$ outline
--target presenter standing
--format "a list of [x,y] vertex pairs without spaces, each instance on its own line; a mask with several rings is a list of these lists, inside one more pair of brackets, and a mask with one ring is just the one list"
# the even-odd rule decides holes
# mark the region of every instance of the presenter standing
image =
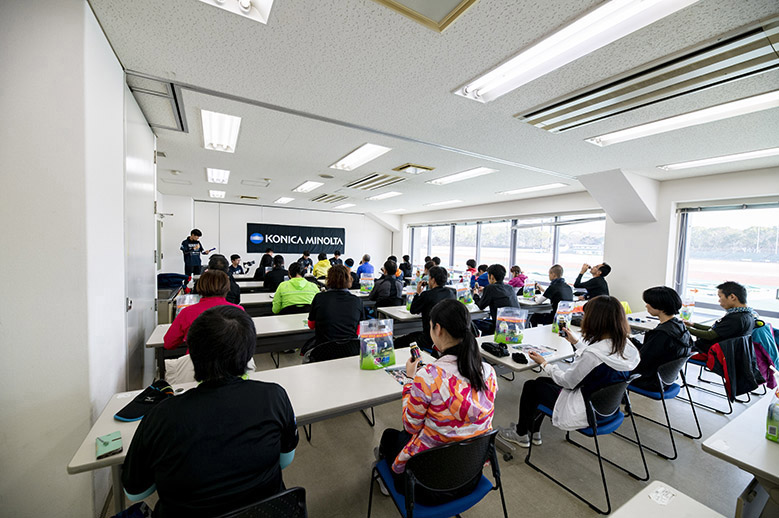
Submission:
[[191,232],[189,237],[182,242],[180,249],[182,250],[183,254],[185,269],[185,275],[197,275],[201,274],[201,254],[208,255],[211,250],[203,250],[203,245],[199,242],[202,232],[198,229],[193,229]]

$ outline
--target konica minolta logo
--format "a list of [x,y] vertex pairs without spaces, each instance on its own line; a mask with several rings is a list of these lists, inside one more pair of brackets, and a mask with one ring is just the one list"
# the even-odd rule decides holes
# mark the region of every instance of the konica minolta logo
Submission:
[[[314,245],[334,246],[343,245],[343,241],[340,237],[322,236],[309,236],[289,235],[267,234],[265,238],[266,243],[281,244]],[[256,243],[260,243],[263,241],[252,241]]]
[[260,233],[254,233],[250,235],[250,240],[252,243],[259,244],[263,243],[265,241],[265,237]]

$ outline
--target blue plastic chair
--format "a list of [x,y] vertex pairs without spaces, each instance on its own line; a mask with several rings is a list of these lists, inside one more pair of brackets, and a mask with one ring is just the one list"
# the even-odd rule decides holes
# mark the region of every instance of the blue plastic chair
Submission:
[[[596,456],[598,460],[607,506],[606,510],[601,509],[555,478],[530,461],[532,452],[532,441],[524,462],[548,478],[596,511],[601,514],[609,514],[611,510],[611,504],[603,465],[604,461],[621,470],[638,480],[645,481],[649,479],[649,471],[631,408],[627,390],[628,384],[639,376],[635,375],[627,380],[602,387],[591,394],[589,400],[585,399],[587,413],[588,427],[576,431],[581,434],[594,439],[595,451],[571,439],[570,432],[566,432],[566,441]],[[620,406],[623,401],[631,420],[646,475],[640,476],[602,456],[599,443],[598,436],[611,434],[617,430],[625,420],[625,414],[620,410]],[[543,405],[538,405],[536,419],[543,420],[545,416],[552,416],[553,410]]]
[[[382,459],[373,466],[368,511],[368,518],[371,512],[374,482],[381,478],[387,488],[394,503],[403,518],[446,518],[458,515],[474,506],[493,490],[499,490],[503,509],[504,518],[508,517],[495,447],[496,429],[490,432],[468,440],[454,442],[424,451],[415,455],[407,462],[405,471],[406,475],[405,496],[396,490],[391,470],[392,459]],[[476,487],[467,495],[441,505],[431,506],[422,505],[415,502],[415,490],[420,487],[432,492],[454,491],[470,483],[480,474],[480,479]],[[487,460],[490,460],[495,486],[481,473]]]

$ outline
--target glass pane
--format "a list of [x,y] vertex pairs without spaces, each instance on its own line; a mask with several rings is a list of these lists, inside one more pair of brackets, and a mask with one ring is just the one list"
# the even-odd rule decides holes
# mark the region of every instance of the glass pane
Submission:
[[451,239],[451,226],[438,226],[434,227],[431,227],[431,249],[430,253],[431,257],[438,256],[441,260],[441,266],[450,269],[449,263]]
[[476,247],[477,225],[457,225],[455,228],[454,270],[459,271],[463,271],[467,268],[466,261],[476,258]]
[[[553,228],[549,226],[537,226],[537,227],[517,229],[516,258],[516,263],[531,280],[540,281],[548,281],[548,270],[552,266],[553,254]],[[518,225],[549,223],[554,219],[546,218],[547,219],[519,220]]]
[[603,258],[605,227],[605,220],[592,222],[559,226],[558,261],[564,269],[567,282],[573,282],[581,267],[585,263],[593,265],[603,262]]
[[423,266],[424,257],[428,255],[428,239],[429,227],[417,227],[412,229],[414,240],[412,254],[412,262],[415,267],[419,267]]
[[687,288],[699,289],[695,300],[718,305],[716,286],[729,279],[745,285],[748,291],[748,305],[758,310],[779,311],[779,208],[739,210],[700,212],[689,213],[689,248],[686,267],[687,271]]
[[510,269],[509,261],[510,257],[510,230],[511,224],[508,220],[504,222],[490,223],[482,223],[481,228],[480,263],[489,265],[498,263],[505,266],[507,270]]

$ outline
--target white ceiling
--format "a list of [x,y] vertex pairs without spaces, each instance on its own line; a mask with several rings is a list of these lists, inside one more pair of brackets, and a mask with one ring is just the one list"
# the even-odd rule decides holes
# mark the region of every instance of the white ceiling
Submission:
[[[283,195],[298,198],[289,207],[327,208],[307,200],[320,192],[348,194],[356,212],[379,212],[402,207],[409,212],[437,209],[423,204],[457,198],[473,204],[494,202],[496,191],[562,181],[571,187],[537,194],[544,195],[582,190],[576,176],[617,168],[662,180],[779,165],[779,158],[674,172],[658,170],[657,165],[779,146],[779,108],[602,148],[584,142],[585,138],[707,106],[777,89],[779,70],[649,106],[556,136],[515,119],[515,114],[721,34],[779,13],[777,0],[704,0],[485,105],[455,96],[451,91],[600,3],[592,0],[480,0],[444,32],[440,34],[370,0],[319,0],[312,2],[276,0],[267,25],[258,24],[194,0],[89,0],[124,68],[169,80],[375,130],[381,135],[183,89],[189,134],[157,129],[158,148],[168,155],[158,161],[158,177],[192,182],[189,186],[159,182],[159,192],[207,199],[206,166],[232,170],[227,201],[237,201],[238,195],[258,195],[264,205]],[[405,196],[382,201],[363,201],[372,194],[342,189],[345,184],[374,172],[397,174],[390,170],[408,161],[437,168],[384,190],[402,191]],[[242,116],[243,121],[235,155],[203,150],[199,108]],[[394,150],[350,173],[328,169],[329,165],[366,141],[387,146]],[[424,181],[481,165],[501,170],[497,174],[444,186],[425,185]],[[322,181],[326,185],[307,195],[289,192],[304,180]],[[272,178],[269,188],[241,186],[240,179]],[[522,168],[520,164],[558,173],[555,177]],[[453,152],[407,139],[455,148],[464,152]],[[333,180],[321,180],[318,174],[333,174]],[[467,154],[492,157],[501,163]],[[182,171],[173,178],[169,170]]]

